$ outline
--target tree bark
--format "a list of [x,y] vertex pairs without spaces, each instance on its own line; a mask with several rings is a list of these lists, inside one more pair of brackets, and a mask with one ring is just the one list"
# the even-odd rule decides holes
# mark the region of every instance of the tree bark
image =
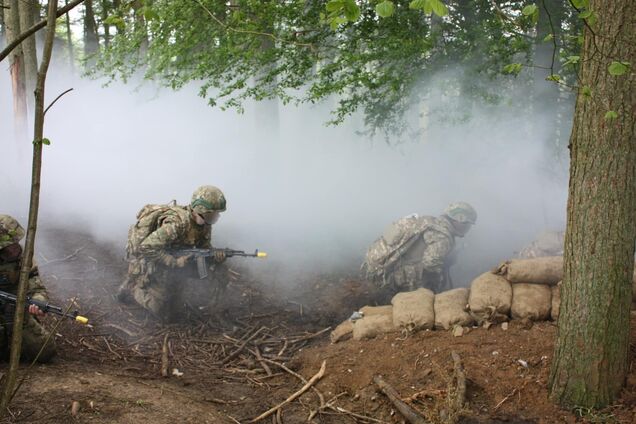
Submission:
[[[66,34],[67,47],[67,51],[69,58],[69,65],[71,73],[74,73],[75,69],[75,59],[74,48],[72,38],[70,16],[68,12],[65,14]],[[68,6],[68,0],[65,1],[65,6]]]
[[22,333],[25,311],[26,297],[29,275],[33,261],[33,257],[38,214],[42,160],[42,147],[44,120],[44,88],[54,40],[57,5],[57,0],[49,0],[47,18],[48,28],[44,45],[41,65],[38,72],[35,95],[34,137],[33,150],[32,179],[29,215],[25,245],[17,293],[17,299],[10,353],[10,362],[0,403],[0,415],[4,415],[14,394],[22,342]]
[[[33,114],[34,99],[33,95],[35,88],[37,76],[36,37],[29,37],[22,43],[22,47],[24,62],[26,96],[28,108]],[[19,0],[19,6],[20,28],[23,31],[31,27],[34,23],[34,6],[35,0]]]
[[[23,148],[27,139],[27,109],[23,51],[20,47],[12,51],[9,60],[9,66],[12,84],[14,119],[14,129],[16,140],[18,144],[18,153],[21,157]],[[10,44],[20,33],[19,0],[10,0],[4,4],[9,4],[10,9],[4,9],[5,17],[7,40],[7,44]]]
[[[629,324],[636,231],[636,150],[635,129],[636,87],[633,69],[636,59],[636,2],[629,0],[607,2],[592,0],[589,8],[598,14],[598,23],[586,29],[580,74],[581,84],[592,88],[592,96],[588,97],[579,89],[570,141],[571,157],[570,177],[564,257],[564,277],[561,295],[561,310],[549,384],[551,397],[562,406],[604,407],[617,398],[625,381],[629,363]],[[631,66],[623,76],[611,76],[607,67],[614,61],[630,62]],[[616,119],[606,119],[605,114],[611,110],[619,114]]]

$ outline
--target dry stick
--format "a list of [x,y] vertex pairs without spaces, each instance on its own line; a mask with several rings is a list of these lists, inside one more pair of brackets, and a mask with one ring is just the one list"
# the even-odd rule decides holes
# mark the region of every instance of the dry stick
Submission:
[[382,392],[388,397],[391,402],[407,421],[412,424],[428,424],[428,422],[420,415],[404,402],[401,399],[398,393],[394,388],[384,381],[380,375],[377,375],[372,379]]
[[265,363],[264,359],[261,355],[258,346],[255,346],[254,353],[257,359],[263,368],[266,372],[268,376],[272,376],[272,372],[267,363]]
[[168,370],[169,366],[168,355],[168,341],[169,333],[166,333],[164,337],[162,349],[161,362],[161,376],[164,377],[168,377]]
[[240,353],[248,343],[260,333],[266,327],[261,327],[255,332],[247,339],[232,353],[223,359],[220,364],[223,365],[227,364],[230,361]]
[[455,397],[453,401],[454,408],[459,412],[464,408],[466,392],[466,381],[464,369],[459,355],[454,350],[450,353],[454,363],[454,368],[457,387]]
[[[307,380],[301,375],[293,371],[284,365],[274,361],[264,358],[263,357],[263,361],[277,366],[279,367],[288,373],[296,377],[306,384]],[[317,388],[313,387],[312,388],[319,398],[320,402],[320,409],[323,409],[325,406],[325,400],[323,395]]]
[[317,381],[324,375],[326,367],[326,361],[323,360],[320,370],[299,390],[287,398],[286,400],[272,408],[250,421],[252,423],[256,422],[260,420],[269,416],[281,408],[285,405],[291,402],[297,398],[310,388]]

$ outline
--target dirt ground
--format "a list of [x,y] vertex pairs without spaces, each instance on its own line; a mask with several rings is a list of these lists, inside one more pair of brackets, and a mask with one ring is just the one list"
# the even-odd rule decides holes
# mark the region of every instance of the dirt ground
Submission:
[[[374,384],[373,377],[380,374],[412,408],[422,411],[433,424],[449,411],[446,399],[454,390],[452,351],[458,354],[465,368],[468,403],[459,422],[466,423],[631,423],[636,422],[636,370],[632,369],[620,401],[603,411],[561,410],[548,401],[546,387],[556,328],[551,321],[529,325],[512,321],[507,330],[498,325],[486,328],[471,328],[459,338],[446,331],[426,331],[407,336],[397,333],[371,340],[330,343],[329,331],[356,310],[380,297],[370,284],[353,274],[308,276],[291,289],[269,288],[241,268],[235,268],[241,275],[224,292],[222,306],[210,306],[209,289],[199,281],[186,282],[185,319],[177,324],[161,325],[134,306],[120,304],[113,297],[126,269],[121,247],[100,244],[84,233],[42,228],[39,237],[57,240],[54,247],[39,245],[37,260],[53,301],[66,306],[73,298],[80,312],[90,318],[90,327],[47,316],[46,325],[54,331],[59,354],[51,364],[22,367],[23,382],[10,407],[12,415],[2,421],[14,423],[247,423],[296,392],[325,364],[324,376],[309,390],[260,422],[291,423],[313,422],[318,423],[401,423],[405,420]],[[632,316],[631,366],[636,362],[636,315]],[[6,372],[6,364],[0,364],[0,372]]]

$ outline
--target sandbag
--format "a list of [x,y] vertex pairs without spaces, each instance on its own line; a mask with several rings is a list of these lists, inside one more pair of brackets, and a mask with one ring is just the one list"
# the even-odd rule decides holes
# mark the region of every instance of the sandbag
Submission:
[[393,306],[393,323],[395,327],[402,328],[412,331],[422,329],[432,329],[435,323],[434,306],[434,302],[435,294],[430,290],[425,288],[421,288],[414,291],[408,292],[402,292],[395,295],[391,302]]
[[435,328],[448,330],[455,325],[467,326],[472,324],[474,320],[466,310],[469,292],[467,288],[458,288],[435,294],[434,304]]
[[509,314],[512,300],[512,288],[510,283],[504,278],[491,272],[486,272],[475,279],[471,284],[470,292],[468,301],[470,313],[478,322],[489,321],[499,321]]
[[395,331],[397,330],[393,323],[393,316],[392,312],[366,316],[353,322],[353,340],[359,340],[376,337],[376,336]]
[[339,341],[349,339],[352,335],[354,323],[349,319],[347,319],[337,326],[330,334],[330,339],[332,343],[336,343]]
[[545,257],[526,259],[515,259],[504,262],[496,269],[495,273],[504,277],[512,283],[526,283],[556,285],[563,277],[563,257],[559,256]]
[[559,317],[561,296],[560,297],[561,289],[561,281],[556,285],[551,287],[552,292],[551,309],[551,317],[553,321],[557,321]]
[[542,284],[537,284],[515,283],[512,287],[513,294],[511,308],[511,317],[514,319],[529,319],[535,321],[543,321],[550,318],[551,303],[552,291],[550,286]]
[[387,314],[392,315],[393,305],[383,305],[381,306],[366,306],[362,307],[359,311],[364,317],[374,315],[385,315]]

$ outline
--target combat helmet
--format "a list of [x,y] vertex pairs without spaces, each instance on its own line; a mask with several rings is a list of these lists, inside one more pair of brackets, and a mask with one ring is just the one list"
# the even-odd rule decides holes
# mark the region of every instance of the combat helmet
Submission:
[[462,223],[466,223],[475,224],[477,218],[477,214],[474,208],[469,204],[465,202],[456,202],[451,204],[444,210],[443,214],[456,221]]
[[191,208],[194,212],[202,214],[207,212],[214,211],[222,212],[226,210],[226,200],[222,191],[217,187],[210,185],[205,185],[198,188],[194,191],[190,205]]
[[8,215],[4,215],[0,214],[0,249],[3,249],[8,246],[19,242],[23,238],[25,234],[24,230],[18,222],[12,217]]

